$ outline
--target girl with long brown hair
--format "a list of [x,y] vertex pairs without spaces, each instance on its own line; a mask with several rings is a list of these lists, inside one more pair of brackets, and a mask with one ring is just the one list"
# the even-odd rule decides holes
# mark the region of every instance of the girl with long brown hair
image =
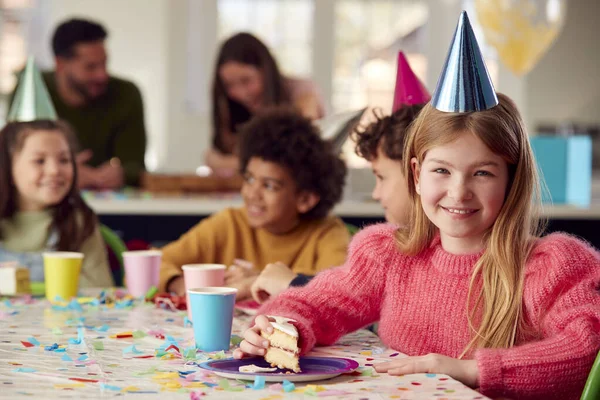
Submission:
[[313,119],[321,118],[324,113],[323,105],[314,86],[310,81],[292,78],[283,76],[275,59],[265,44],[249,33],[237,33],[222,43],[217,59],[213,78],[212,97],[212,147],[206,155],[206,164],[216,170],[227,170],[235,172],[239,169],[237,132],[242,124],[250,120],[252,116],[269,106],[280,105],[292,105],[304,116]]
[[29,269],[31,281],[44,281],[42,252],[55,250],[82,252],[84,256],[80,279],[80,287],[108,287],[113,285],[104,243],[99,230],[97,217],[81,197],[76,185],[77,171],[74,154],[75,144],[74,136],[67,124],[61,121],[47,120],[36,120],[27,122],[10,122],[0,132],[0,262],[15,262]]

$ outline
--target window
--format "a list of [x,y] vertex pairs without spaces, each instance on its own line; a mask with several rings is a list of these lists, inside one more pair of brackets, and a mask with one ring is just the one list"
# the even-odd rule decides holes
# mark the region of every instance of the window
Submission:
[[334,61],[332,79],[332,104],[334,113],[366,106],[380,107],[387,113],[392,107],[398,50],[403,50],[415,72],[424,82],[427,69],[427,60],[425,54],[424,34],[429,12],[426,2],[421,0],[337,0],[334,11],[335,25]]
[[[425,29],[430,11],[425,1],[417,0],[337,0],[334,11],[334,56],[332,76],[332,104],[333,112],[341,112],[364,107],[381,108],[386,115],[391,112],[397,68],[397,53],[403,51],[416,75],[425,83],[427,64],[425,44]],[[342,151],[348,165],[354,168],[366,167],[369,163],[355,154],[355,144],[350,138],[344,145]],[[366,112],[362,124],[372,123],[372,113]]]
[[298,77],[310,77],[312,72],[313,22],[313,0],[218,0],[218,37],[221,42],[237,32],[245,31],[253,34],[266,44],[273,53],[283,74]]

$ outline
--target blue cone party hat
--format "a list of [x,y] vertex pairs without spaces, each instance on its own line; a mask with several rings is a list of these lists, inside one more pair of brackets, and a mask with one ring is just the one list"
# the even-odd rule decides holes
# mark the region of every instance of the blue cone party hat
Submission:
[[496,94],[466,12],[464,10],[460,16],[451,46],[443,69],[438,81],[436,89],[432,99],[432,104],[436,109],[446,112],[467,112],[487,110],[497,105],[498,101]]
[[7,122],[25,122],[44,119],[53,120],[57,120],[57,115],[51,99],[45,84],[39,71],[35,65],[34,58],[30,56],[28,60],[25,68],[21,75],[15,94],[14,99],[7,118]]

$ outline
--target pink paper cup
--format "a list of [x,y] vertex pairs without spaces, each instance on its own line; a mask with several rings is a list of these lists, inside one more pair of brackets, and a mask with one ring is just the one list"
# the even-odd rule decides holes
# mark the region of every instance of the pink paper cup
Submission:
[[225,274],[226,266],[222,264],[189,264],[183,266],[184,280],[186,290],[186,294],[188,314],[188,318],[192,321],[192,315],[188,290],[193,288],[210,287],[220,287],[224,286],[225,280]]
[[149,289],[153,286],[158,288],[159,280],[159,275],[162,253],[160,250],[143,250],[141,251],[128,251],[122,253],[124,262],[125,272],[126,287],[128,291],[132,296],[137,297],[145,296]]

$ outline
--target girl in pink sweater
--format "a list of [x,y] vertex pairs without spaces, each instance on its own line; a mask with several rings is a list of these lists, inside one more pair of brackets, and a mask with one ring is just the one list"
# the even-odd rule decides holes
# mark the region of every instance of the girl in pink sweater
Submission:
[[343,335],[380,320],[379,334],[386,345],[410,356],[375,366],[376,371],[395,375],[426,372],[447,374],[491,397],[578,399],[600,345],[600,258],[598,252],[584,242],[565,234],[551,234],[540,239],[533,198],[538,199],[536,167],[526,132],[516,106],[504,95],[498,94],[499,105],[484,111],[469,113],[444,113],[428,104],[420,114],[407,139],[404,157],[412,203],[411,223],[404,230],[385,224],[368,227],[354,237],[345,266],[319,274],[308,286],[287,291],[265,305],[234,356],[240,358],[245,354],[264,355],[268,343],[258,335],[260,329],[270,329],[266,315],[280,315],[296,320],[303,355],[317,345],[332,345]]
[[494,92],[467,17],[463,14],[433,100],[421,112],[408,133],[402,158],[411,202],[409,223],[401,229],[390,225],[375,225],[354,236],[345,265],[319,274],[308,286],[289,290],[264,305],[233,356],[264,355],[269,343],[259,336],[260,330],[272,331],[267,314],[295,319],[303,355],[317,345],[332,345],[343,335],[380,320],[379,335],[386,345],[409,356],[375,366],[376,371],[396,375],[415,373],[445,373],[490,397],[506,397],[518,399],[578,399],[600,346],[600,254],[586,243],[565,234],[554,233],[541,238],[538,214],[539,188],[535,162],[524,125],[516,106],[508,97]]

